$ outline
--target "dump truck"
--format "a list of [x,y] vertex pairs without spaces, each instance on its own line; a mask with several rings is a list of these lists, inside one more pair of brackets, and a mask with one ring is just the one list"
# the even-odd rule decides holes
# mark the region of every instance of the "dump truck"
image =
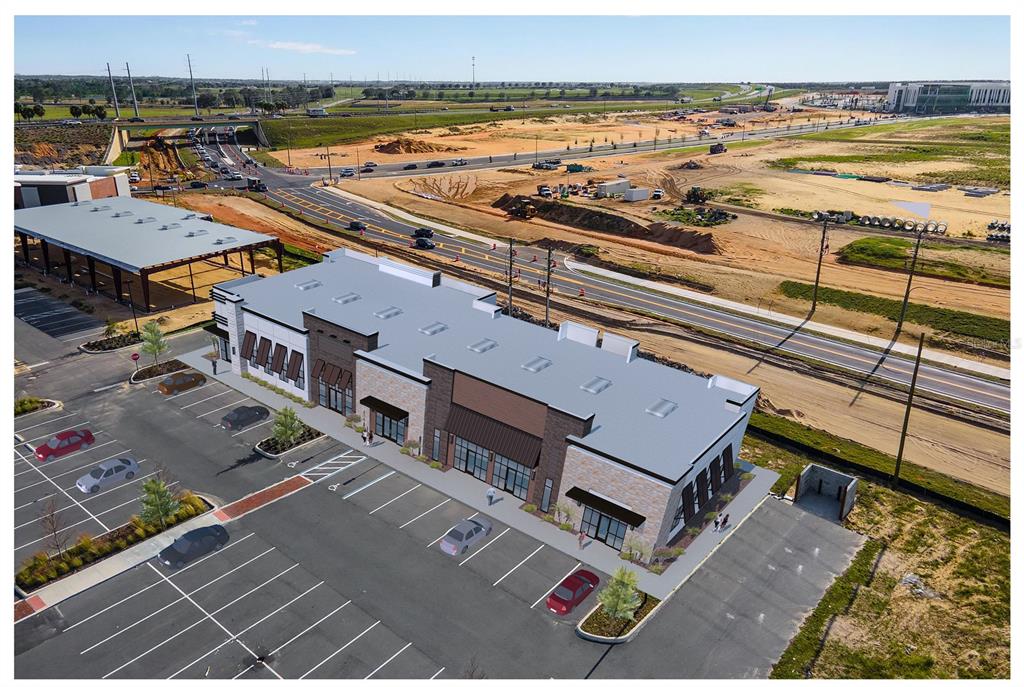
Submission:
[[566,170],[568,173],[589,172],[594,171],[594,168],[580,164],[576,163],[571,163],[566,165]]
[[246,188],[248,191],[261,192],[266,192],[268,189],[265,183],[261,179],[254,177],[246,177]]
[[721,143],[715,143],[710,146],[709,150],[709,154],[718,154],[726,152],[727,148],[725,144]]

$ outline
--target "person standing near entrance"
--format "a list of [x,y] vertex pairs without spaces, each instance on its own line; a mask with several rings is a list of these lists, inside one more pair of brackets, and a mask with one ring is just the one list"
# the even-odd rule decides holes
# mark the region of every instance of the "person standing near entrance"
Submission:
[[721,515],[716,514],[716,516],[714,520],[714,530],[715,532],[719,532],[721,528]]
[[361,436],[362,442],[364,446],[368,446],[369,445],[368,438],[368,434],[367,430],[364,429],[361,434]]
[[368,430],[368,436],[367,443],[368,447],[373,445],[374,436],[372,430]]
[[586,536],[582,528],[578,534],[578,546],[581,551],[584,547]]
[[729,519],[729,515],[727,512],[723,517],[720,528],[723,531],[727,528]]
[[496,491],[493,487],[489,487],[486,492],[486,496],[487,500],[489,506],[493,505],[496,495]]
[[211,360],[212,366],[212,372],[215,377],[217,373],[217,359],[213,359]]

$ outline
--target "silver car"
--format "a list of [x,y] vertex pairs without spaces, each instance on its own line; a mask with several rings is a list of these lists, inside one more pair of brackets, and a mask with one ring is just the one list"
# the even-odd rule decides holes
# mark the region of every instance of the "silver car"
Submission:
[[466,552],[470,547],[475,545],[487,537],[493,529],[492,523],[486,518],[479,516],[474,516],[457,523],[441,540],[439,546],[443,552],[452,556],[456,556]]
[[95,493],[106,487],[132,479],[139,471],[139,465],[133,457],[129,456],[110,459],[100,463],[86,474],[81,476],[76,482],[77,488],[84,493]]

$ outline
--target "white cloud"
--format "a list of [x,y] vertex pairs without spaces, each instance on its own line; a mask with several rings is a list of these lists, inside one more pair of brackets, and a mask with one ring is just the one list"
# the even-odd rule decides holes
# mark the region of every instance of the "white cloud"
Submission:
[[238,29],[215,28],[206,30],[209,35],[217,35],[226,37],[239,39],[249,35],[249,32]]
[[321,54],[341,56],[348,55],[354,55],[357,51],[350,49],[329,47],[318,43],[310,43],[290,41],[272,41],[267,43],[267,47],[274,49],[291,51],[306,54]]
[[239,24],[245,26],[254,26],[258,24],[258,21],[254,19],[248,19],[244,20],[240,20]]

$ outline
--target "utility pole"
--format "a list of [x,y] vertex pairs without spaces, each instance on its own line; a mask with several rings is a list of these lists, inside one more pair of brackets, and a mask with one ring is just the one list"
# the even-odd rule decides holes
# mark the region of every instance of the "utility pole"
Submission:
[[129,80],[133,103],[135,117],[139,117],[140,115],[138,103],[128,63],[126,61],[126,69]]
[[809,314],[813,315],[816,309],[821,268],[824,254],[826,253],[828,216],[824,215],[822,222],[822,232],[815,280],[812,299],[812,306]]
[[538,135],[535,134],[535,162],[539,162],[539,139]]
[[476,86],[475,75],[475,56],[472,56],[471,59],[472,71],[472,75],[471,88],[475,90]]
[[909,273],[906,289],[901,309],[900,315],[894,335],[894,341],[898,338],[901,332],[903,323],[908,306],[911,290],[911,286],[921,241],[925,231],[920,231],[918,233]]
[[112,74],[109,63],[107,63],[108,76],[112,93],[112,99],[115,111],[115,118],[120,118],[120,113],[117,95],[114,81],[112,77]]
[[512,278],[513,276],[513,254],[514,248],[513,239],[509,237],[508,269],[508,315],[512,316],[513,294]]
[[898,485],[900,474],[902,461],[909,422],[922,354],[925,335],[922,331],[919,340],[919,344],[911,381],[904,418],[903,422],[893,478],[893,486]]
[[188,66],[189,72],[192,92],[194,103],[195,116],[199,116],[200,113],[198,105],[197,97],[193,75],[190,60],[190,56],[188,53],[187,56]]
[[545,299],[545,327],[550,327],[550,301],[552,258],[552,248],[549,246],[547,250],[547,257]]
[[327,158],[329,173],[329,182],[333,184],[333,174],[330,156],[329,144],[324,144],[327,152]]

